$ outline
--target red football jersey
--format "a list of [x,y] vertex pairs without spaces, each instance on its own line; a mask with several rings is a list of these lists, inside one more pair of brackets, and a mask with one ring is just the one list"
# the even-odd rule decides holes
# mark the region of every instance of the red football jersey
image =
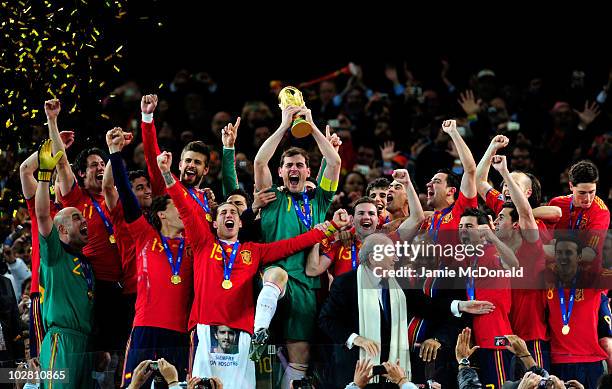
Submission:
[[[31,221],[32,240],[31,267],[31,284],[30,293],[39,293],[39,278],[40,256],[39,235],[36,215],[35,210],[35,196],[25,200]],[[60,209],[60,205],[50,201],[50,216],[52,220]]]
[[[485,202],[486,206],[490,208],[497,215],[502,211],[505,200],[503,196],[500,192],[492,188],[487,192]],[[548,243],[552,238],[551,234],[546,225],[545,221],[535,218],[540,235],[540,238],[544,244]]]
[[[325,254],[332,262],[329,269],[330,273],[335,277],[339,276],[354,269],[353,269],[352,246],[345,247],[341,241],[337,241],[332,244],[330,249]],[[362,242],[357,239],[357,237],[353,237],[353,243],[355,246],[355,270],[359,264],[359,259],[358,257]]]
[[[193,294],[193,256],[191,248],[187,245],[184,249],[183,256],[179,271],[181,282],[177,284],[171,283],[172,269],[163,246],[160,233],[144,219],[142,215],[132,223],[128,224],[128,229],[134,241],[138,276],[136,308],[133,326],[142,326],[157,327],[186,333],[190,308]],[[168,245],[172,253],[174,263],[177,258],[180,239],[167,239]]]
[[584,243],[596,251],[597,255],[597,260],[594,264],[601,263],[601,256],[607,230],[610,223],[610,213],[606,205],[603,200],[596,196],[590,207],[585,209],[572,206],[572,211],[570,214],[570,204],[573,198],[572,194],[565,196],[560,196],[552,199],[548,204],[560,207],[562,211],[562,215],[560,219],[552,228],[559,230],[579,229],[588,231],[588,235],[582,236]]
[[532,340],[548,340],[546,316],[545,289],[543,291],[544,274],[546,263],[545,255],[541,239],[531,244],[524,239],[522,244],[516,252],[517,259],[524,270],[524,280],[513,280],[512,299],[510,318],[512,329],[516,335],[527,341]]
[[[91,198],[87,191],[79,186],[76,181],[69,193],[64,196],[59,196],[63,207],[74,207],[80,210],[87,222],[89,243],[83,248],[83,254],[88,258],[92,265],[96,279],[105,281],[120,282],[122,278],[121,259],[118,248],[116,243],[111,243],[109,234],[102,219],[94,206]],[[101,194],[92,196],[98,203],[107,219],[110,221],[110,214],[104,202],[104,198]]]
[[[486,278],[475,278],[475,300],[488,301],[495,305],[495,310],[489,314],[481,315],[474,315],[473,320],[473,327],[476,344],[482,348],[491,349],[505,349],[505,346],[494,346],[494,337],[513,334],[509,319],[511,307],[511,282],[509,278]],[[485,267],[489,269],[503,269],[501,261],[497,254],[497,250],[494,245],[487,245],[484,250],[484,254],[478,258],[477,267]]]
[[[194,282],[195,296],[189,320],[189,328],[193,328],[196,324],[224,325],[250,333],[254,332],[253,328],[255,308],[253,291],[254,281],[260,265],[284,258],[322,241],[325,237],[322,231],[315,229],[293,238],[265,244],[246,242],[240,243],[230,276],[232,287],[228,289],[221,287],[224,280],[224,263],[219,242],[210,230],[209,225],[203,217],[203,211],[192,212],[189,198],[184,189],[177,184],[167,189],[185,225],[185,232],[194,252]],[[232,244],[224,244],[226,250],[231,252]]]
[[[572,363],[595,362],[606,359],[606,354],[599,345],[597,328],[599,317],[598,313],[601,300],[602,289],[576,289],[575,300],[568,325],[570,326],[570,332],[566,335],[562,334],[563,323],[557,287],[547,290],[546,301],[549,311],[548,320],[551,342],[551,357],[552,363]],[[564,292],[567,305],[571,289],[565,287]]]
[[[478,205],[477,200],[477,196],[468,199],[461,191],[458,197],[451,207],[452,207],[448,212],[442,211],[436,211],[431,217],[426,219],[421,226],[421,230],[434,233],[437,228],[438,231],[438,243],[443,244],[454,244],[458,242],[457,232],[461,217],[464,211],[469,208],[476,208]],[[433,223],[433,228],[431,227]]]
[[117,245],[121,257],[123,280],[123,294],[133,294],[137,292],[137,278],[136,255],[135,242],[128,229],[124,216],[121,202],[117,202],[117,205],[110,212],[110,220],[114,227]]

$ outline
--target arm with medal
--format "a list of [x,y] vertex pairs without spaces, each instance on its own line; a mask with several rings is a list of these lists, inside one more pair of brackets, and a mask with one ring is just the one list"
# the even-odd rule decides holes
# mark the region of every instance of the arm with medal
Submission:
[[323,241],[327,237],[331,237],[335,232],[349,224],[348,214],[345,209],[340,209],[335,212],[332,222],[327,221],[316,225],[312,230],[292,238],[265,244],[258,244],[259,249],[261,250],[260,254],[263,259],[265,264],[291,255],[314,245],[315,243]]

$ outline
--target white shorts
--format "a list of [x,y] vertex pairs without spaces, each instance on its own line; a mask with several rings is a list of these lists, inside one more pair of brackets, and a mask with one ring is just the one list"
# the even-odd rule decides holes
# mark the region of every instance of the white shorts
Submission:
[[251,341],[251,337],[248,333],[225,326],[213,326],[198,324],[196,328],[197,342],[192,370],[192,377],[218,377],[222,380],[224,389],[255,389],[256,385],[255,367],[254,362],[249,359],[249,349]]

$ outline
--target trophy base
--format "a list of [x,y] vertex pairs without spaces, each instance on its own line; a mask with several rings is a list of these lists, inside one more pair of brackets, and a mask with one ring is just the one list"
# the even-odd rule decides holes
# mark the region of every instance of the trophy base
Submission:
[[302,138],[307,136],[311,134],[312,132],[312,128],[310,124],[303,119],[299,118],[295,120],[294,121],[292,125],[291,130],[292,135],[296,138]]

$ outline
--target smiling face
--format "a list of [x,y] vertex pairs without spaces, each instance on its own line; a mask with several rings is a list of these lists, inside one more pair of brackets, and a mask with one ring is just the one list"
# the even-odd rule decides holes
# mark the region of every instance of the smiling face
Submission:
[[304,189],[304,184],[306,180],[310,175],[310,170],[307,166],[305,156],[298,154],[284,157],[282,166],[278,170],[278,175],[282,178],[284,186],[292,193],[301,193]]
[[568,280],[574,277],[578,269],[578,264],[581,256],[580,255],[578,244],[576,242],[568,241],[558,241],[555,246],[555,259],[557,264],[558,274],[562,279]]
[[371,234],[375,232],[378,225],[378,214],[376,206],[370,203],[360,203],[355,207],[353,219],[353,226],[355,227],[357,235],[362,239]]
[[87,223],[81,212],[77,209],[73,207],[67,207],[58,212],[54,219],[54,223],[58,229],[61,241],[73,247],[82,248],[88,243],[88,232]]
[[406,191],[404,185],[399,182],[394,180],[390,185],[387,194],[387,210],[392,213],[402,209],[407,205],[407,196]]
[[374,188],[369,191],[368,197],[374,201],[375,201],[378,212],[381,213],[385,211],[387,207],[387,200],[388,188]]
[[444,207],[448,200],[448,199],[453,197],[455,192],[456,188],[452,187],[448,187],[447,182],[447,174],[445,173],[437,172],[427,184],[427,205],[435,209],[439,208]]
[[92,154],[87,157],[87,166],[85,172],[79,172],[80,176],[84,178],[84,187],[89,190],[93,192],[97,192],[101,191],[102,185],[102,181],[106,164],[104,160],[100,156],[96,154]]
[[217,209],[216,219],[213,223],[213,227],[217,230],[217,235],[220,239],[227,240],[232,240],[238,237],[239,230],[242,226],[238,209],[235,205],[228,203],[220,205]]
[[136,197],[138,201],[141,208],[150,208],[152,203],[152,193],[151,186],[147,178],[143,177],[138,177],[131,182],[132,190]]
[[581,183],[575,186],[570,182],[570,189],[573,195],[573,200],[574,206],[586,209],[590,208],[593,202],[596,195],[597,183]]
[[192,187],[199,184],[203,176],[208,173],[208,162],[207,158],[204,154],[193,151],[187,151],[183,153],[181,161],[179,162],[180,180],[185,186]]

